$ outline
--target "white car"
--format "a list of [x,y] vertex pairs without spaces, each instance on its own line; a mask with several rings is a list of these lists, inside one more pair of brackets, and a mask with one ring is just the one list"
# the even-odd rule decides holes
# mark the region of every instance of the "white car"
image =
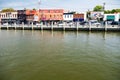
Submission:
[[99,25],[101,24],[98,22],[92,24]]
[[35,25],[40,26],[43,24],[38,23]]
[[66,24],[63,23],[61,23],[57,25],[61,26],[64,26]]
[[92,24],[96,26],[97,26],[97,27],[101,25],[99,22],[95,22],[95,23]]
[[74,24],[72,23],[68,23],[69,26],[72,26]]
[[9,23],[4,23],[3,26],[7,26],[8,24]]

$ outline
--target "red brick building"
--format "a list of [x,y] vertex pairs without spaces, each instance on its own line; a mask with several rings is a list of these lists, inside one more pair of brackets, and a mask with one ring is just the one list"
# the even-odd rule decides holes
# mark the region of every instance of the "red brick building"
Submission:
[[86,18],[86,14],[84,13],[76,13],[78,14],[74,14],[73,17],[73,21],[84,21]]

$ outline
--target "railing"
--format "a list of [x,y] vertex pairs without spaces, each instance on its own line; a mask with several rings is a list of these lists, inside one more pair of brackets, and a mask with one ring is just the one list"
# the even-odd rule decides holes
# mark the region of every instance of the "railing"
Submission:
[[108,25],[107,23],[103,24],[97,24],[87,23],[83,25],[82,25],[78,22],[75,23],[67,24],[68,23],[64,24],[50,24],[52,25],[48,24],[44,25],[40,24],[35,25],[31,24],[13,24],[9,25],[5,24],[7,25],[1,25],[0,23],[0,29],[24,29],[22,30],[26,29],[30,30],[28,29],[32,30],[36,29],[40,30],[38,29],[43,30],[45,29],[52,30],[59,28],[58,29],[66,30],[70,29],[73,30],[71,29],[76,30],[80,30],[84,29],[88,30],[86,29],[91,30],[101,30],[99,29],[107,31],[109,29],[111,29],[120,30],[120,25]]

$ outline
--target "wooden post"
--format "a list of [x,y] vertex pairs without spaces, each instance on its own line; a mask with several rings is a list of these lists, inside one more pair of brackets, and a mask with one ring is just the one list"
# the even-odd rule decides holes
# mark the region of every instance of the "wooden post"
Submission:
[[1,28],[1,22],[0,24],[0,30]]
[[78,23],[80,22],[77,22],[77,26],[76,27],[77,29],[76,30],[78,31]]
[[53,30],[53,20],[51,23],[51,30]]
[[33,29],[33,21],[32,23],[32,31]]
[[107,20],[105,23],[105,31],[107,31]]
[[9,23],[7,26],[7,31],[8,29],[8,27]]
[[91,31],[91,22],[89,22],[89,31]]
[[24,22],[22,22],[22,25],[24,31]]
[[14,23],[15,29],[16,31],[16,23]]
[[61,25],[63,26],[63,30],[65,31],[65,25]]
[[40,23],[41,30],[43,30],[43,25]]

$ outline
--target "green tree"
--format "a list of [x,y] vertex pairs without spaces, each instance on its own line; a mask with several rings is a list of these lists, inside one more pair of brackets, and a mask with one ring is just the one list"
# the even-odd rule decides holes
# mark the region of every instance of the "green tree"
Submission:
[[34,7],[33,10],[36,10]]
[[94,7],[93,11],[103,11],[103,6],[99,5],[98,5]]
[[104,12],[105,14],[109,14],[112,13],[111,10],[105,10]]
[[107,14],[115,13],[119,13],[120,11],[120,9],[114,9],[110,10],[105,10],[104,13]]
[[12,8],[5,8],[4,10],[3,8],[1,12],[12,12],[16,11]]

